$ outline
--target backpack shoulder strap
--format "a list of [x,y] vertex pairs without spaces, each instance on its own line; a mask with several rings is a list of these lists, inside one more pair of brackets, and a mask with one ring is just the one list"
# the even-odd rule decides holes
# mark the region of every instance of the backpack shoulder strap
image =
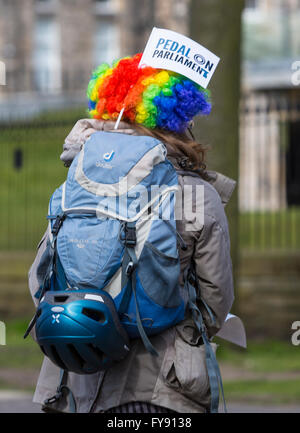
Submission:
[[44,405],[48,406],[60,400],[63,396],[65,394],[67,399],[69,396],[69,409],[70,413],[76,413],[76,401],[74,396],[71,390],[67,385],[68,372],[65,370],[61,369],[60,372],[60,380],[55,395],[49,398],[44,401]]
[[151,343],[143,327],[140,315],[136,291],[136,269],[138,262],[135,252],[136,238],[136,227],[134,222],[128,222],[124,224],[124,232],[125,234],[124,239],[120,238],[124,242],[125,250],[122,266],[122,287],[127,287],[122,298],[118,311],[121,314],[126,311],[132,292],[134,296],[136,311],[136,316],[137,326],[142,340],[146,349],[153,355],[158,356],[157,352]]

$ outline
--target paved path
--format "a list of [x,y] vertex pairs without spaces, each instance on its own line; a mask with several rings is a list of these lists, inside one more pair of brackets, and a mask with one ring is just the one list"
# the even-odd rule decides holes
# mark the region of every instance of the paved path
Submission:
[[[32,396],[31,394],[12,391],[0,391],[0,413],[41,413],[40,405],[32,403]],[[227,403],[228,412],[239,413],[300,413],[300,406],[293,406],[291,405],[287,406],[283,405],[275,406],[264,406],[242,403]]]
[[15,391],[0,391],[0,413],[41,413],[40,405],[36,404],[32,402],[32,394]]

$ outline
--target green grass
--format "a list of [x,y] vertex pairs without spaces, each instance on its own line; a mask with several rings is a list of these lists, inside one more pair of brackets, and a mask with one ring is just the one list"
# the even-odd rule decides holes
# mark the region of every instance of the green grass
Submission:
[[257,403],[272,404],[291,404],[295,405],[300,403],[300,379],[298,380],[256,380],[234,381],[224,382],[225,398],[229,401],[236,401],[259,404]]
[[43,355],[36,342],[29,336],[24,340],[23,336],[25,331],[27,328],[29,320],[26,319],[22,320],[6,321],[6,346],[0,346],[0,389],[7,390],[14,390],[30,392],[34,392],[39,370],[42,364]]
[[29,335],[25,340],[23,337],[29,323],[29,319],[24,319],[20,320],[15,320],[6,322],[6,346],[0,346],[0,368],[8,368],[27,369],[40,368],[43,357],[42,353],[36,342]]
[[225,396],[228,401],[242,401],[250,403],[275,404],[296,404],[300,403],[300,365],[299,346],[294,346],[288,342],[267,340],[258,342],[250,341],[247,349],[240,349],[219,339],[215,339],[220,345],[217,353],[219,362],[221,366],[230,366],[233,372],[236,367],[237,373],[237,379],[227,379],[223,377]]
[[294,346],[291,342],[266,340],[258,342],[250,341],[247,349],[241,349],[236,346],[226,343],[222,340],[216,339],[220,345],[217,352],[218,358],[221,362],[230,364],[246,371],[261,373],[275,372],[279,373],[294,372],[299,372],[299,381],[300,379],[300,351],[298,346]]

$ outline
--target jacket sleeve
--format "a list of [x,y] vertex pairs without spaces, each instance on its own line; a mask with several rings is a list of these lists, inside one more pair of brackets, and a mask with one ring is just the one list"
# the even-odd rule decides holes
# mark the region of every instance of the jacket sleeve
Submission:
[[200,301],[199,306],[210,337],[216,334],[223,324],[225,319],[231,308],[234,298],[232,267],[230,252],[230,241],[227,220],[222,202],[218,200],[214,202],[214,206],[204,212],[204,224],[198,236],[195,241],[194,250],[194,261],[202,298],[211,310],[215,319],[215,325],[212,321],[205,306]]

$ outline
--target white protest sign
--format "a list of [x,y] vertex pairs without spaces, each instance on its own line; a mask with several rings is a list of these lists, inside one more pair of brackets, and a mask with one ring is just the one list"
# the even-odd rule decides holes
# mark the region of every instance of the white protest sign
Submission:
[[170,70],[178,73],[190,79],[205,88],[207,88],[209,82],[218,64],[220,58],[201,45],[189,38],[173,31],[154,27],[151,33],[140,62],[139,67],[150,66],[154,68]]
[[229,313],[226,318],[224,323],[222,327],[216,335],[216,336],[242,347],[245,348],[247,347],[246,334],[245,329],[243,323],[239,317],[235,315]]

